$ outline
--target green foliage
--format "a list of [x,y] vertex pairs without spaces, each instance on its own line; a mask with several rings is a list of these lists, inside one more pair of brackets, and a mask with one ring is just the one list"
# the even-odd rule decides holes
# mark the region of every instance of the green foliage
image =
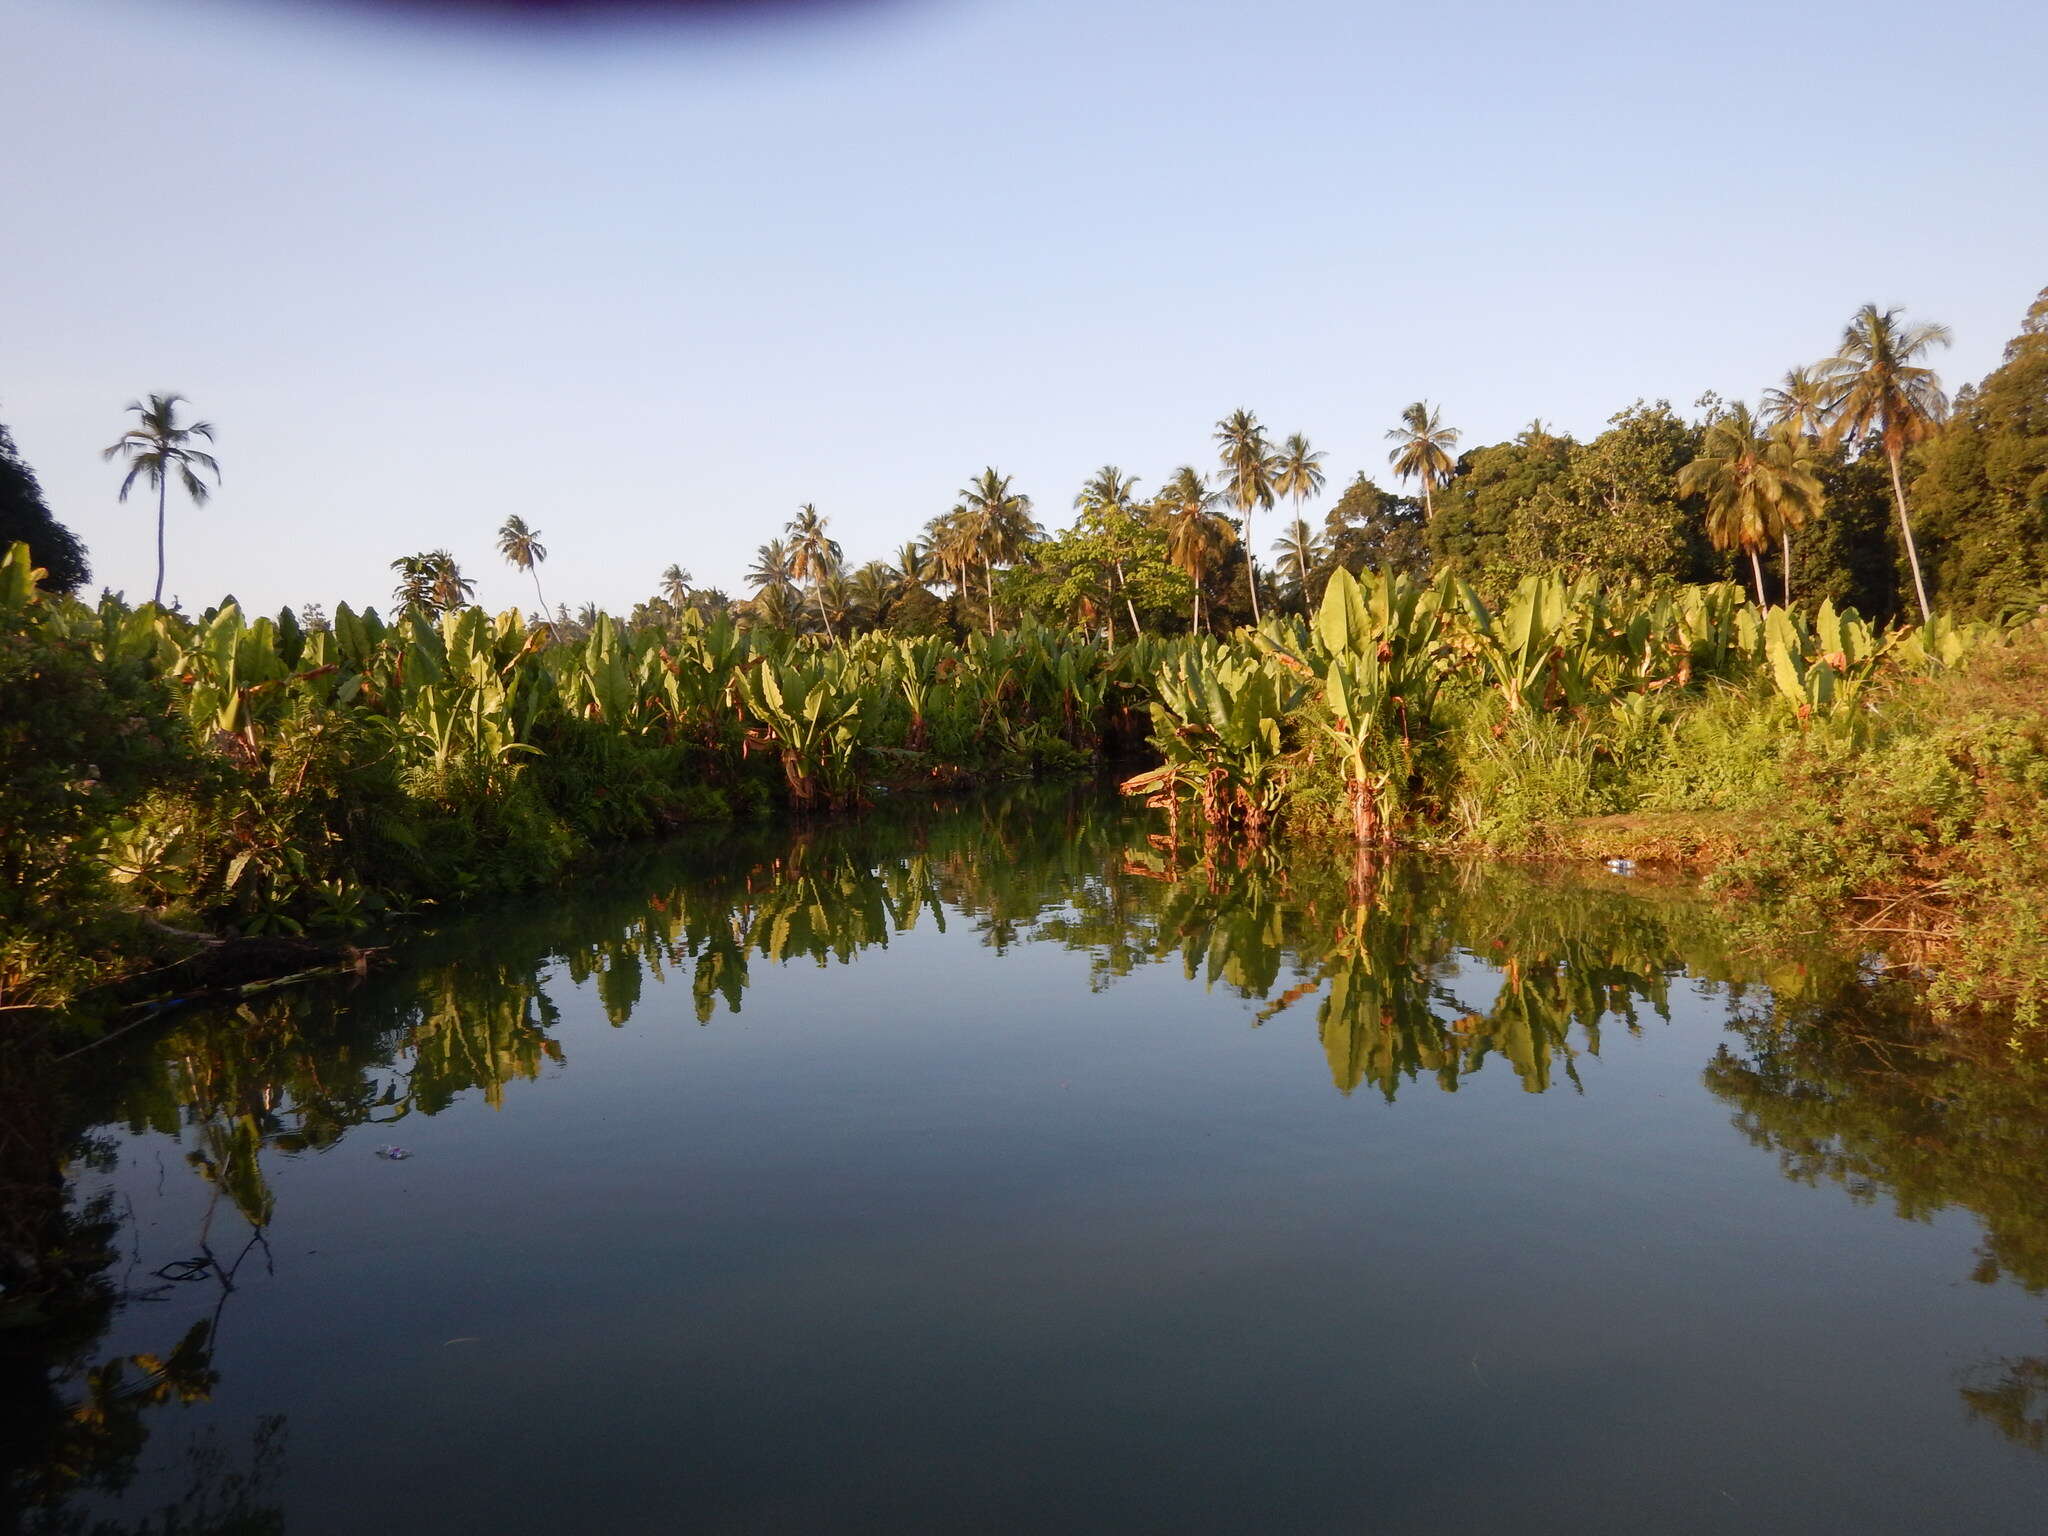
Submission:
[[22,459],[6,426],[0,423],[0,553],[17,543],[27,544],[34,564],[46,570],[45,585],[54,592],[73,593],[90,579],[90,568],[84,544],[50,514],[34,471]]
[[146,633],[110,605],[96,612],[34,585],[28,546],[17,544],[0,556],[0,774],[0,1005],[30,1004],[58,999],[99,963],[106,938],[95,921],[108,897],[108,871],[101,857],[114,830],[154,785],[179,783],[192,766],[186,736],[173,715],[170,689],[149,669]]
[[2048,290],[2043,290],[2021,334],[2007,347],[2003,364],[1975,388],[1959,392],[1950,422],[1916,451],[1912,494],[1935,601],[1947,612],[1991,618],[2048,604]]

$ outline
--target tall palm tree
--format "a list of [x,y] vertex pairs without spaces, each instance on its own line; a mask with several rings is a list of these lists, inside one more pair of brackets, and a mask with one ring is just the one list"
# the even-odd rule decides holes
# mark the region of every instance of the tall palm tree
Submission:
[[1707,428],[1699,455],[1682,468],[1677,482],[1682,495],[1702,494],[1707,500],[1706,528],[1712,544],[1723,550],[1739,548],[1749,554],[1759,607],[1768,606],[1758,551],[1790,525],[1819,513],[1823,489],[1812,469],[1810,450],[1799,433],[1784,426],[1764,432],[1746,404],[1739,403]]
[[[1124,475],[1117,465],[1103,465],[1084,485],[1074,499],[1073,506],[1099,519],[1106,525],[1116,520],[1128,521],[1136,517],[1135,489],[1138,482],[1137,477]],[[1119,590],[1125,602],[1134,634],[1142,635],[1142,627],[1129,594],[1123,560],[1119,557],[1113,563]]]
[[1274,557],[1293,594],[1304,609],[1308,606],[1312,573],[1320,566],[1327,552],[1322,535],[1297,513],[1287,530],[1273,547]]
[[1193,466],[1180,466],[1169,479],[1153,504],[1167,526],[1169,561],[1188,576],[1194,587],[1191,633],[1201,630],[1204,584],[1236,542],[1236,533],[1228,521],[1214,515],[1221,497],[1210,489],[1206,480]]
[[1948,402],[1934,371],[1915,362],[1934,348],[1951,344],[1950,330],[1939,324],[1904,325],[1897,308],[1880,311],[1875,304],[1865,304],[1847,325],[1836,355],[1820,365],[1830,390],[1831,440],[1879,438],[1887,456],[1901,529],[1923,622],[1932,615],[1912,530],[1901,470],[1903,451],[1933,433],[1947,416]]
[[201,475],[210,474],[218,485],[221,471],[213,455],[194,446],[199,441],[214,442],[215,430],[211,423],[202,421],[180,426],[176,409],[186,398],[176,393],[148,396],[146,402],[131,402],[125,409],[139,420],[102,454],[103,460],[124,458],[129,466],[117,499],[125,503],[138,477],[157,493],[157,576],[152,602],[160,605],[165,572],[166,497],[169,480],[176,475],[194,506],[204,506],[211,492]]
[[539,539],[540,530],[530,528],[519,515],[512,515],[506,519],[497,536],[497,550],[515,568],[529,573],[534,581],[540,612],[545,616],[547,609],[537,570],[549,553]]
[[[1800,366],[1788,370],[1780,384],[1767,390],[1763,397],[1763,420],[1772,427],[1786,427],[1811,443],[1818,441],[1827,424],[1830,388],[1820,368]],[[1789,603],[1792,596],[1792,558],[1790,535],[1793,525],[1788,522],[1782,533],[1782,569],[1785,600]]]
[[1243,534],[1255,627],[1261,621],[1256,564],[1253,554],[1252,527],[1254,508],[1272,508],[1275,503],[1275,481],[1281,465],[1253,412],[1241,408],[1217,423],[1214,438],[1218,445],[1225,478],[1224,493],[1243,518]]
[[1291,498],[1295,504],[1297,525],[1301,522],[1302,507],[1306,499],[1321,493],[1325,484],[1325,475],[1320,466],[1323,454],[1312,449],[1304,434],[1294,433],[1286,440],[1279,453],[1280,467],[1275,479],[1275,490],[1278,495]]
[[791,550],[782,539],[772,539],[757,548],[756,560],[747,573],[747,582],[758,593],[773,589],[788,592],[794,585]]
[[1397,444],[1388,460],[1399,476],[1421,481],[1426,521],[1433,518],[1433,487],[1447,482],[1456,464],[1452,455],[1461,435],[1458,429],[1442,426],[1439,409],[1430,407],[1427,401],[1418,401],[1403,409],[1400,426],[1385,433],[1386,439]]
[[786,527],[791,555],[791,574],[799,581],[811,584],[822,624],[829,639],[837,639],[827,609],[823,585],[826,579],[837,574],[842,557],[841,546],[825,533],[828,519],[821,517],[813,504],[805,503]]
[[957,505],[929,520],[924,531],[931,579],[960,593],[966,592],[968,576],[976,557],[972,531],[966,509]]
[[960,494],[959,519],[963,537],[983,567],[988,601],[988,633],[995,633],[994,564],[1013,564],[1043,532],[1033,517],[1031,497],[1012,488],[1011,478],[987,466]]
[[688,604],[691,594],[692,575],[679,564],[672,564],[665,569],[660,578],[659,593],[679,615]]

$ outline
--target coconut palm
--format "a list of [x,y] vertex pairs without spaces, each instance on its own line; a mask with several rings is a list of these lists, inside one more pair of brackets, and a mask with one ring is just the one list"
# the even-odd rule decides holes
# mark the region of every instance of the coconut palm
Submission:
[[900,589],[901,581],[898,571],[881,561],[871,560],[860,566],[846,583],[851,608],[871,627],[879,626]]
[[215,428],[203,421],[182,425],[177,421],[177,406],[187,403],[182,395],[148,395],[146,402],[131,402],[125,409],[139,419],[117,442],[102,451],[103,461],[124,458],[129,466],[117,498],[124,504],[138,477],[157,493],[157,576],[152,602],[160,605],[165,572],[166,494],[171,477],[178,478],[194,507],[205,505],[211,490],[200,475],[209,473],[217,485],[221,476],[218,464],[213,455],[194,446],[199,441],[214,442]]
[[1261,622],[1256,564],[1252,554],[1252,525],[1254,508],[1275,505],[1275,481],[1281,466],[1253,412],[1240,408],[1217,423],[1214,438],[1218,444],[1225,478],[1224,493],[1243,519],[1243,532],[1254,624]]
[[1901,470],[1903,451],[1930,435],[1947,416],[1948,401],[1933,370],[1915,362],[1936,347],[1951,344],[1950,330],[1939,324],[1905,325],[1897,308],[1880,311],[1875,304],[1865,304],[1849,322],[1836,355],[1821,365],[1829,391],[1830,440],[1878,438],[1886,452],[1902,534],[1923,621],[1932,616],[1912,530]]
[[1297,513],[1286,531],[1273,547],[1274,558],[1292,594],[1304,609],[1308,606],[1312,572],[1320,567],[1328,552],[1322,534]]
[[965,507],[956,506],[930,519],[925,527],[925,545],[927,552],[927,566],[931,580],[954,589],[956,593],[965,591],[969,572],[976,558],[972,532]]
[[1704,495],[1707,503],[1706,531],[1718,549],[1741,548],[1749,555],[1759,608],[1768,606],[1758,552],[1788,527],[1819,513],[1822,488],[1812,469],[1810,449],[1801,436],[1786,424],[1765,432],[1746,404],[1738,403],[1706,429],[1700,454],[1682,468],[1677,482],[1682,495]]
[[540,530],[531,528],[516,514],[507,518],[497,534],[497,550],[514,568],[532,575],[540,612],[545,616],[547,609],[537,570],[549,553],[539,539]]
[[988,467],[960,492],[961,502],[956,509],[961,536],[983,568],[988,600],[988,633],[995,633],[994,564],[1013,564],[1044,531],[1031,515],[1032,498],[1012,488],[1011,478]]
[[[1820,369],[1802,366],[1789,369],[1779,385],[1766,390],[1763,399],[1763,420],[1773,427],[1784,426],[1810,441],[1817,441],[1827,425],[1830,388]],[[1788,523],[1782,533],[1782,568],[1785,600],[1790,602],[1792,594],[1792,558],[1790,536],[1793,524]]]
[[1296,509],[1296,523],[1300,524],[1303,503],[1310,497],[1320,494],[1325,484],[1325,475],[1319,464],[1325,455],[1312,449],[1304,434],[1294,433],[1286,440],[1279,453],[1280,465],[1274,484],[1276,494],[1293,499]]
[[1168,560],[1188,576],[1195,589],[1190,632],[1199,632],[1202,626],[1203,593],[1206,581],[1236,543],[1236,532],[1227,520],[1214,515],[1221,496],[1211,491],[1205,478],[1192,466],[1182,466],[1175,471],[1153,503],[1156,511],[1163,518],[1168,536]]
[[758,547],[755,561],[747,573],[748,584],[755,589],[757,595],[769,589],[788,591],[794,587],[793,562],[790,548],[782,539],[773,539]]
[[786,582],[762,584],[746,607],[747,615],[754,624],[777,630],[794,631],[799,627],[802,614],[801,602],[793,585]]
[[[1115,519],[1130,520],[1136,516],[1135,490],[1138,478],[1124,475],[1117,465],[1103,465],[1084,485],[1074,499],[1073,506],[1107,524]],[[1123,561],[1119,557],[1113,563],[1119,590],[1125,602],[1134,633],[1142,635],[1142,627],[1129,594]]]
[[1439,409],[1431,408],[1427,401],[1417,401],[1402,411],[1401,425],[1387,432],[1384,437],[1397,444],[1388,460],[1400,477],[1419,480],[1422,490],[1426,521],[1433,517],[1433,488],[1449,480],[1455,464],[1451,451],[1455,448],[1461,435],[1458,429],[1442,426]]
[[898,596],[907,595],[911,590],[926,586],[928,582],[939,579],[938,567],[927,547],[914,539],[905,541],[897,550],[894,568],[899,580]]
[[658,592],[678,614],[688,605],[691,594],[692,575],[679,565],[673,563],[662,572]]
[[820,516],[813,504],[805,503],[786,527],[791,557],[791,573],[798,581],[811,583],[820,618],[829,639],[836,639],[821,584],[838,572],[842,556],[841,546],[825,533],[827,519]]

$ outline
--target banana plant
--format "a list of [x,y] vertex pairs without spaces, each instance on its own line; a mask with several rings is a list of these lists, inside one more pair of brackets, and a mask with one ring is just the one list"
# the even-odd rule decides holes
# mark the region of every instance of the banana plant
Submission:
[[782,661],[763,658],[739,678],[740,696],[764,743],[777,750],[793,809],[815,810],[821,802],[842,807],[859,799],[856,772],[861,743],[857,729],[864,700],[862,690],[846,676],[846,663],[840,658],[816,661],[795,657]]
[[1258,643],[1281,663],[1317,686],[1323,708],[1317,723],[1337,747],[1344,769],[1355,839],[1361,844],[1384,842],[1393,831],[1385,802],[1389,788],[1410,778],[1415,737],[1428,731],[1441,676],[1436,650],[1450,588],[1427,588],[1391,571],[1379,572],[1365,585],[1341,568],[1332,575],[1313,624],[1305,634],[1314,644],[1290,649],[1282,632],[1261,630]]

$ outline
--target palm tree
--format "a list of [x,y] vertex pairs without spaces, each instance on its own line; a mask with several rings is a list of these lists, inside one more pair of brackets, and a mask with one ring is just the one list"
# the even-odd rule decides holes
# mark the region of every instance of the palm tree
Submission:
[[787,526],[786,531],[790,538],[791,574],[799,581],[807,581],[812,585],[820,617],[829,639],[837,640],[827,611],[822,585],[825,579],[837,573],[842,557],[841,546],[824,532],[828,520],[819,515],[814,505],[806,502]]
[[1281,466],[1254,414],[1241,408],[1217,423],[1215,435],[1225,476],[1224,494],[1238,508],[1242,521],[1254,626],[1261,622],[1256,565],[1252,552],[1252,524],[1254,507],[1271,508],[1275,503],[1275,479]]
[[928,570],[932,580],[953,588],[957,594],[965,592],[969,572],[976,558],[973,536],[966,509],[958,505],[930,519],[925,528]]
[[987,467],[959,493],[962,501],[956,509],[962,539],[983,567],[988,601],[988,633],[995,633],[994,565],[1014,563],[1043,531],[1031,515],[1032,498],[1012,488],[1011,477]]
[[1739,403],[1707,428],[1699,455],[1682,468],[1677,483],[1682,495],[1702,494],[1707,500],[1706,530],[1718,549],[1741,548],[1749,554],[1759,608],[1767,605],[1758,551],[1788,527],[1819,513],[1822,493],[1820,482],[1812,470],[1810,449],[1796,431],[1782,425],[1765,433],[1746,404]]
[[846,584],[851,606],[870,627],[879,627],[900,588],[900,577],[897,571],[882,561],[871,560],[859,567]]
[[1426,522],[1433,517],[1433,488],[1448,481],[1455,465],[1451,452],[1461,435],[1458,429],[1442,426],[1439,411],[1430,407],[1427,401],[1417,401],[1402,411],[1401,426],[1387,432],[1384,437],[1398,445],[1389,455],[1389,461],[1399,476],[1419,480],[1422,487]]
[[401,579],[393,594],[395,602],[403,606],[418,606],[432,611],[447,612],[465,606],[472,598],[475,583],[463,576],[453,554],[444,548],[401,557],[390,564],[390,569],[399,573]]
[[1236,532],[1227,521],[1213,514],[1221,497],[1210,489],[1204,477],[1192,466],[1180,466],[1169,479],[1153,505],[1166,522],[1169,561],[1190,578],[1195,590],[1190,632],[1198,632],[1202,625],[1203,590],[1206,580],[1236,541]]
[[539,541],[540,530],[530,528],[519,515],[507,517],[497,536],[497,547],[500,554],[515,568],[529,573],[534,580],[540,611],[545,616],[547,608],[538,575],[538,567],[547,557],[547,550]]
[[913,538],[907,541],[898,549],[894,568],[899,580],[898,596],[907,595],[912,589],[924,587],[928,581],[937,579],[937,566],[929,550]]
[[1305,610],[1309,600],[1311,573],[1320,566],[1327,552],[1321,533],[1313,529],[1298,512],[1285,534],[1272,548],[1279,569],[1284,573],[1297,600]]
[[678,614],[689,604],[692,577],[690,573],[679,565],[672,563],[661,575],[658,592]]
[[771,583],[760,586],[747,608],[748,614],[755,623],[774,629],[793,631],[797,629],[802,610],[793,586],[787,583]]
[[1296,506],[1296,523],[1300,525],[1302,506],[1306,499],[1321,493],[1325,484],[1325,473],[1319,466],[1324,454],[1313,450],[1304,434],[1294,433],[1286,440],[1279,453],[1280,467],[1275,479],[1275,491],[1279,495],[1291,498]]
[[[1773,427],[1785,426],[1810,442],[1817,442],[1826,426],[1830,388],[1820,369],[1802,366],[1789,369],[1779,385],[1766,390],[1763,399],[1763,420]],[[1790,535],[1793,525],[1788,523],[1782,533],[1782,569],[1785,599],[1789,604],[1792,594],[1792,558]]]
[[1948,402],[1934,371],[1914,361],[1936,346],[1948,346],[1952,339],[1947,327],[1937,324],[1903,325],[1898,308],[1882,310],[1868,303],[1849,322],[1836,355],[1821,365],[1830,393],[1831,440],[1879,438],[1887,455],[1896,505],[1923,622],[1932,616],[1912,530],[1900,466],[1905,449],[1929,436],[1946,417]]
[[787,591],[794,586],[791,551],[782,539],[773,539],[758,547],[755,562],[747,573],[747,582],[756,590],[757,596],[764,591],[774,589]]
[[[1103,465],[1084,485],[1074,499],[1074,507],[1106,523],[1114,519],[1131,520],[1136,514],[1135,492],[1137,477],[1125,476],[1117,465]],[[1123,561],[1120,557],[1113,562],[1119,590],[1126,604],[1134,634],[1142,635],[1142,627],[1129,594]]]
[[148,396],[146,402],[131,402],[125,409],[140,419],[118,441],[103,451],[103,461],[123,457],[129,465],[117,498],[124,504],[136,480],[141,477],[158,495],[157,538],[157,577],[152,602],[160,605],[165,572],[166,497],[169,481],[175,474],[195,507],[205,505],[211,491],[199,474],[210,473],[217,485],[221,476],[214,456],[193,446],[198,441],[214,442],[215,428],[203,421],[180,426],[176,409],[186,398],[176,394]]

